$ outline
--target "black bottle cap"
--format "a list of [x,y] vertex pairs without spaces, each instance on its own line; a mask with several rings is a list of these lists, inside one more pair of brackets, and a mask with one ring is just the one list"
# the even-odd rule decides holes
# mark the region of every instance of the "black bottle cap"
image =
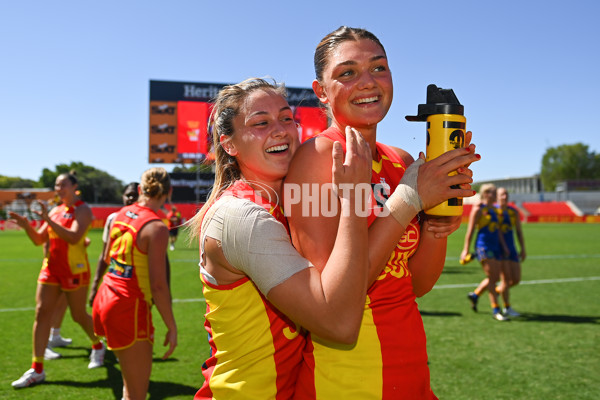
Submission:
[[451,114],[464,115],[464,107],[458,100],[452,89],[443,89],[439,88],[434,84],[427,85],[427,104],[418,104],[418,114],[415,116],[405,116],[406,120],[411,121],[426,121],[428,116],[436,114]]

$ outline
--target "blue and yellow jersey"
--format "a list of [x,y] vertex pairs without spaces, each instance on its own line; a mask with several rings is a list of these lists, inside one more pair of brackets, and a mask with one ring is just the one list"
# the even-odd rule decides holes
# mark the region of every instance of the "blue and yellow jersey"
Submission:
[[481,213],[480,217],[476,224],[478,229],[475,246],[478,248],[486,248],[484,249],[497,252],[500,250],[499,233],[500,228],[499,219],[495,207],[482,204],[480,207]]
[[514,239],[514,230],[516,226],[519,215],[518,211],[511,206],[507,206],[503,208],[499,205],[496,209],[497,211],[503,237],[506,244],[511,254],[514,252],[516,253],[516,249]]

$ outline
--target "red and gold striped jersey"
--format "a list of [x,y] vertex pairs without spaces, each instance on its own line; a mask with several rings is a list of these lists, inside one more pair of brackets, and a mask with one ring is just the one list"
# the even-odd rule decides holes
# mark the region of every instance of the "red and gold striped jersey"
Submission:
[[109,246],[110,264],[109,269],[103,280],[105,284],[114,289],[123,296],[143,298],[148,304],[152,304],[148,264],[148,255],[140,250],[137,245],[137,238],[140,230],[148,223],[155,220],[162,221],[152,209],[135,204],[124,207],[116,214],[110,233],[110,242]]
[[[271,304],[247,276],[230,285],[216,285],[209,282],[200,273],[206,305],[205,324],[212,354],[202,367],[205,382],[195,396],[195,400],[208,399],[292,399],[300,365],[302,361],[302,350],[305,344],[305,337],[297,326]],[[238,181],[223,194],[250,200],[261,206],[287,228],[287,224],[280,207],[261,197],[245,182]]]
[[[416,217],[410,224],[391,255],[385,267],[368,291],[358,341],[353,345],[340,345],[326,342],[311,335],[304,353],[304,359],[296,389],[296,399],[423,399],[436,398],[431,391],[429,371],[427,364],[426,341],[422,320],[413,294],[411,273],[408,267],[408,259],[416,252],[420,238],[420,227]],[[373,188],[372,214],[369,218],[369,224],[376,219],[376,210],[381,208],[400,181],[406,169],[405,163],[393,149],[377,142],[378,159],[373,161],[371,184]],[[338,141],[345,147],[345,138],[337,128],[330,128],[320,135]]]
[[[47,264],[52,273],[58,275],[74,275],[83,273],[89,271],[89,264],[85,244],[85,240],[86,234],[82,235],[81,240],[75,244],[70,244],[65,240],[60,238],[53,229],[49,225],[48,229],[49,245],[47,257],[43,264]],[[86,203],[79,200],[71,207],[61,204],[54,209],[50,218],[56,223],[68,229],[72,227],[72,225],[75,220],[75,209]]]

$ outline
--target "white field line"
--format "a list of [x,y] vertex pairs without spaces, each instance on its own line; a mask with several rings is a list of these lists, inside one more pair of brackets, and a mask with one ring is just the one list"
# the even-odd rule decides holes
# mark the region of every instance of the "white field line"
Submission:
[[[23,307],[21,308],[12,308],[0,309],[0,313],[4,312],[8,312],[29,311],[34,311],[36,307]],[[184,303],[199,302],[203,302],[206,300],[203,298],[196,298],[194,299],[173,299],[172,302],[175,303]]]
[[[564,283],[600,280],[600,276],[594,276],[590,277],[583,277],[567,278],[553,279],[541,280],[521,281],[518,285],[530,285],[543,284]],[[465,288],[470,288],[475,287],[480,283],[478,282],[474,283],[466,284],[455,284],[441,285],[437,285],[432,289],[442,289]]]
[[[570,255],[527,255],[527,258],[525,262],[529,259],[533,260],[560,259],[581,259],[600,258],[600,254],[574,254]],[[179,262],[198,264],[198,259],[172,259],[171,262]],[[459,257],[446,257],[445,262],[453,261],[459,261]]]
[[[593,281],[600,280],[600,276],[595,276],[591,277],[581,277],[569,278],[553,279],[541,280],[521,281],[519,285],[553,284],[554,283],[564,283],[588,281]],[[467,284],[461,284],[439,285],[433,287],[436,289],[470,288],[475,286],[479,283],[471,283]],[[14,308],[0,309],[0,313],[5,312],[34,311],[35,307],[24,307],[22,308]],[[196,298],[192,299],[173,299],[173,303],[181,303],[204,302],[205,298]]]
[[[530,259],[535,260],[560,259],[583,259],[596,258],[600,258],[600,254],[586,254],[582,255],[527,255],[525,262]],[[457,257],[446,257],[446,262],[451,261],[457,261],[460,259]]]
[[591,258],[600,258],[600,254],[589,254],[587,255],[539,255],[527,256],[527,258],[536,259],[571,259],[584,258],[582,259]]
[[[537,260],[554,259],[579,259],[600,258],[600,254],[574,254],[570,255],[528,255],[527,259]],[[42,258],[37,258],[25,259],[21,258],[17,259],[8,259],[0,258],[0,263],[11,262],[37,262],[41,263]],[[171,262],[176,262],[191,263],[197,266],[198,264],[198,259],[171,259]],[[457,261],[460,259],[457,257],[446,257],[446,261]]]

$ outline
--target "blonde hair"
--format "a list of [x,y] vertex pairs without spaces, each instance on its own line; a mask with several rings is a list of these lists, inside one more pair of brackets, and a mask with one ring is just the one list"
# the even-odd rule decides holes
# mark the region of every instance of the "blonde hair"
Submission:
[[237,84],[229,85],[220,90],[215,100],[208,123],[208,132],[212,132],[213,151],[215,155],[215,180],[210,194],[204,205],[188,223],[189,235],[190,242],[197,238],[200,232],[202,220],[208,209],[219,197],[230,186],[242,176],[236,159],[227,153],[220,142],[220,135],[226,135],[228,141],[234,136],[234,118],[240,114],[240,110],[244,102],[249,95],[257,90],[272,91],[286,98],[287,92],[284,85],[275,81],[270,82],[261,78],[249,78]]
[[481,185],[479,192],[480,195],[484,193],[484,192],[488,190],[492,190],[496,191],[497,189],[495,185],[491,183],[486,183]]
[[168,195],[171,188],[170,178],[168,173],[163,167],[154,167],[145,171],[142,175],[140,185],[142,194],[150,198],[159,198],[163,195]]

